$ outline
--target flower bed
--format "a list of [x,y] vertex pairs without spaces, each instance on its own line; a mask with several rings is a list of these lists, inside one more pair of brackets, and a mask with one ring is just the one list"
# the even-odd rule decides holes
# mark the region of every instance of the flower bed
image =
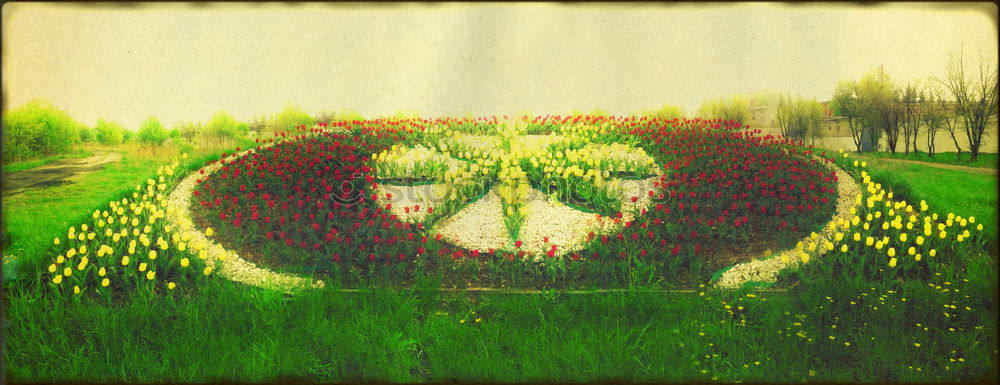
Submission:
[[[641,265],[660,277],[677,278],[681,272],[695,278],[771,249],[787,248],[831,220],[837,196],[837,178],[821,158],[797,144],[743,129],[729,122],[697,120],[661,120],[588,117],[551,117],[511,122],[492,120],[379,120],[341,124],[340,129],[314,128],[310,136],[287,137],[244,155],[222,159],[215,174],[205,176],[192,193],[194,223],[219,229],[220,238],[241,254],[280,270],[326,274],[388,270],[407,276],[420,266],[472,265],[481,267],[506,261],[536,261],[554,275],[575,271],[595,277],[619,274],[625,265]],[[601,267],[580,268],[584,263]]]

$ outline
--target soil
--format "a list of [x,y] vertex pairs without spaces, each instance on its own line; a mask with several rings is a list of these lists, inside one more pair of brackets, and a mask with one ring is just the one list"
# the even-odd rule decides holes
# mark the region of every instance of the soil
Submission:
[[87,174],[103,169],[106,164],[117,162],[121,159],[121,154],[116,152],[95,152],[92,156],[84,158],[68,159],[63,159],[41,166],[27,170],[6,174],[4,174],[1,182],[3,195],[15,195],[26,191],[74,183]]

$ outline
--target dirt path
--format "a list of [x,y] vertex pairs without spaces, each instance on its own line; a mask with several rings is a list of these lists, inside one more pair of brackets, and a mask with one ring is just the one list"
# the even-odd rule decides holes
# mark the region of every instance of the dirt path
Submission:
[[96,152],[88,158],[64,159],[31,169],[3,175],[2,184],[3,195],[13,195],[29,190],[73,183],[84,175],[103,169],[104,165],[121,160],[121,154],[116,152]]
[[895,163],[914,164],[937,168],[964,171],[974,173],[997,176],[998,170],[993,168],[973,167],[958,165],[937,163],[913,160],[889,158],[871,158],[876,161],[883,161]]

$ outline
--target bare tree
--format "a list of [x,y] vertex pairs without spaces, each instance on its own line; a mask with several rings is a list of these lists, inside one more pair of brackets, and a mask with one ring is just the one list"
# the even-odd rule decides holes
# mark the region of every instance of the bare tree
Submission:
[[936,91],[929,88],[922,98],[921,102],[924,113],[922,115],[923,124],[926,128],[926,142],[928,155],[932,157],[935,153],[935,139],[938,131],[945,122],[947,111],[939,106],[938,101],[940,97]]
[[964,53],[960,51],[958,58],[953,58],[948,66],[946,78],[941,81],[954,99],[956,112],[961,118],[968,141],[972,161],[976,160],[979,154],[983,136],[987,128],[991,116],[995,114],[997,109],[997,85],[998,75],[997,68],[981,56],[978,68],[978,74],[967,75],[965,67]]
[[920,104],[921,98],[919,94],[917,85],[913,83],[907,83],[902,89],[902,93],[900,96],[900,125],[902,129],[904,140],[904,154],[908,155],[910,151],[910,145],[913,144],[914,152],[919,152],[917,148],[916,139],[919,133],[919,129],[922,124],[922,113]]
[[859,106],[857,83],[853,81],[840,81],[836,86],[831,104],[835,115],[841,116],[847,119],[854,143],[858,152],[862,150],[862,131],[863,127],[859,120],[861,112]]

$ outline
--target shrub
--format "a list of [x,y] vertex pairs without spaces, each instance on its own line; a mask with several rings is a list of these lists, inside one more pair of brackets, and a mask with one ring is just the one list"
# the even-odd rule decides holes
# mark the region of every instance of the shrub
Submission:
[[105,145],[115,145],[123,143],[128,132],[125,128],[120,125],[120,124],[102,119],[98,119],[97,125],[95,127],[97,143],[98,142]]
[[168,135],[166,130],[158,119],[154,117],[149,117],[142,125],[137,133],[140,143],[160,146],[167,139]]
[[3,126],[3,134],[4,140],[3,157],[4,161],[19,161],[69,152],[74,144],[80,142],[81,138],[80,130],[85,126],[51,104],[45,101],[36,99],[21,107],[4,113]]

